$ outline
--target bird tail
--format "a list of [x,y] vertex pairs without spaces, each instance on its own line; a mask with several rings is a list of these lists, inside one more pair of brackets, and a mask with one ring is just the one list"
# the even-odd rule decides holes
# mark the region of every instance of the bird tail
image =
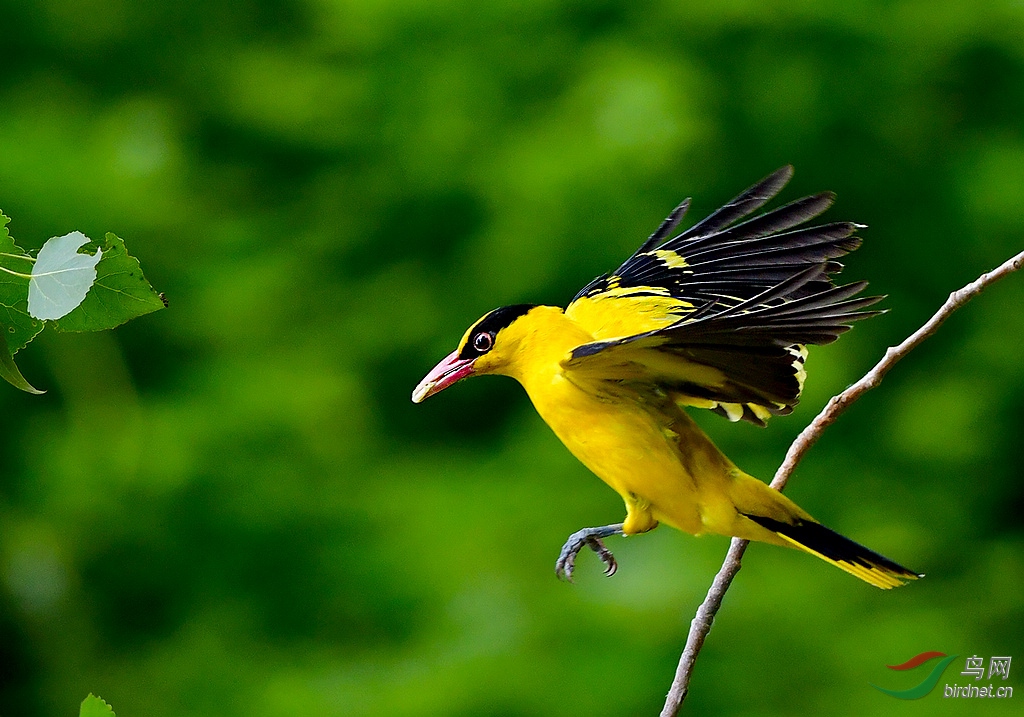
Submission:
[[908,569],[812,520],[796,519],[793,523],[783,522],[770,518],[743,513],[746,517],[772,532],[793,546],[818,557],[855,576],[881,589],[889,589],[900,586],[911,580],[915,580],[924,576]]

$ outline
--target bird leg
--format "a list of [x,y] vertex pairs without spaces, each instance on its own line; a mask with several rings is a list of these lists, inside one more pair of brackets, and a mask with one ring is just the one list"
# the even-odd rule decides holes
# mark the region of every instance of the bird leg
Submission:
[[617,564],[613,555],[603,543],[601,539],[614,535],[623,535],[623,523],[598,527],[584,528],[570,535],[561,550],[560,555],[556,563],[555,573],[559,578],[572,582],[575,561],[577,556],[584,546],[591,548],[605,564],[605,576],[611,576],[617,571]]

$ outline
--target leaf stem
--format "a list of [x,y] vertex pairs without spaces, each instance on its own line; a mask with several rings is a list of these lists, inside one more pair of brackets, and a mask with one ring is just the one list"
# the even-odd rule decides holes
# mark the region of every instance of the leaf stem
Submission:
[[0,266],[0,271],[17,277],[26,279],[30,280],[33,278],[31,274],[26,274],[8,269],[4,267]]
[[0,256],[21,259],[26,260],[30,262],[35,262],[37,258],[24,254],[17,254],[4,252],[0,252]]

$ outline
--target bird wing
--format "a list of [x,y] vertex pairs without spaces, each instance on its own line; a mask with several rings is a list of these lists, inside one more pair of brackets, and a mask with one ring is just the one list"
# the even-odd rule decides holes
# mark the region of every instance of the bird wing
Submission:
[[861,241],[852,235],[862,225],[846,222],[794,228],[828,209],[834,198],[831,192],[810,196],[737,224],[776,195],[792,175],[791,166],[778,170],[678,236],[666,240],[682,218],[690,200],[680,205],[636,252],[611,275],[599,276],[578,294],[565,312],[598,340],[574,348],[561,364],[569,378],[598,392],[606,381],[672,396],[677,403],[708,408],[735,421],[742,419],[762,426],[770,416],[790,413],[803,387],[806,344],[827,344],[851,327],[849,323],[881,312],[863,310],[883,297],[852,298],[866,286],[866,281],[835,287],[830,277],[843,267],[834,260],[857,248]]

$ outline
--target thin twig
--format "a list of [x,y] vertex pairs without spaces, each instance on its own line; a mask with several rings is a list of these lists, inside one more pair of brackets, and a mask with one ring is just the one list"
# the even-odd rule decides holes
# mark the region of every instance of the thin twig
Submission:
[[[773,488],[781,491],[799,462],[828,426],[855,401],[867,391],[878,386],[887,372],[900,360],[936,331],[950,315],[993,283],[1024,266],[1024,252],[1021,252],[995,269],[980,276],[977,280],[950,294],[943,306],[918,330],[896,347],[889,348],[882,359],[862,378],[837,396],[833,397],[819,414],[799,435],[790,447],[771,484]],[[676,717],[686,695],[696,660],[727,590],[741,566],[741,559],[749,541],[734,538],[721,568],[692,621],[686,644],[680,659],[673,682],[660,717]]]

